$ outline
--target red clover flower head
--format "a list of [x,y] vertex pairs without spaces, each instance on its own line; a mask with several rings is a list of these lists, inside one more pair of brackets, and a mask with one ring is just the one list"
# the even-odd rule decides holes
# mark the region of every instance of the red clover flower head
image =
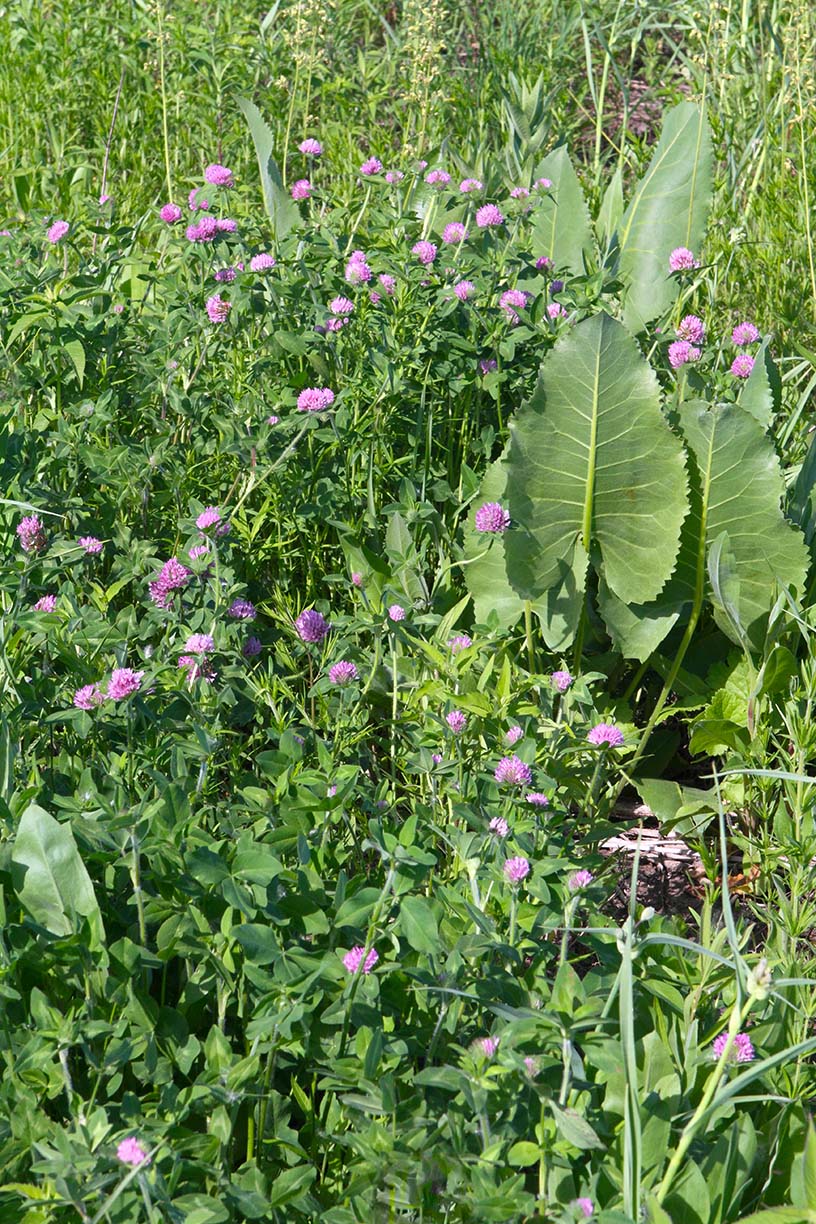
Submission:
[[732,332],[731,338],[734,345],[738,347],[743,347],[756,342],[760,338],[760,333],[756,327],[752,322],[744,321],[735,326]]
[[575,1205],[581,1212],[586,1219],[591,1218],[594,1212],[594,1204],[592,1199],[588,1197],[580,1197],[575,1200]]
[[117,1150],[117,1158],[121,1163],[129,1165],[133,1167],[138,1167],[149,1162],[149,1157],[147,1153],[135,1137],[128,1137],[119,1143]]
[[512,746],[520,740],[525,735],[522,727],[518,725],[513,725],[505,734],[504,738],[505,742],[508,746]]
[[221,516],[220,509],[215,506],[207,506],[203,512],[199,514],[196,520],[196,525],[202,532],[211,527],[216,526],[221,520]]
[[139,690],[144,671],[135,671],[130,668],[118,668],[113,670],[107,688],[107,698],[118,701]]
[[228,168],[222,165],[215,163],[207,166],[204,172],[204,176],[205,182],[211,185],[224,188],[230,188],[234,186],[232,171]]
[[508,882],[514,885],[519,884],[530,873],[530,863],[526,858],[519,856],[505,861],[503,868],[504,875]]
[[477,1040],[476,1046],[485,1057],[492,1058],[495,1054],[499,1046],[499,1038],[490,1036],[486,1036]]
[[345,278],[348,283],[356,284],[361,283],[367,283],[371,280],[372,274],[371,269],[366,261],[365,253],[362,251],[354,251],[346,265],[345,272]]
[[528,198],[530,194],[530,190],[523,186],[516,186],[511,190],[510,195],[512,199],[524,199]]
[[551,320],[555,320],[560,317],[566,317],[568,312],[566,308],[561,303],[555,302],[551,302],[547,307],[547,312],[548,316]]
[[668,352],[668,360],[673,369],[677,369],[688,363],[696,362],[701,357],[701,350],[691,344],[686,340],[677,340],[669,345]]
[[545,177],[543,177],[536,180],[533,186],[536,189],[544,191],[549,190],[552,186],[552,181]]
[[468,648],[472,645],[472,640],[467,634],[461,634],[449,639],[448,643],[452,656]]
[[235,280],[237,273],[235,268],[230,266],[217,269],[214,275],[214,279],[219,283],[230,283]]
[[501,295],[499,303],[509,321],[514,325],[518,324],[520,320],[516,308],[525,308],[527,304],[528,296],[526,292],[516,289],[508,289]]
[[46,613],[51,613],[55,611],[57,602],[57,596],[53,594],[46,594],[36,601],[33,606],[35,611]]
[[255,606],[248,600],[241,598],[236,598],[232,603],[227,611],[227,615],[234,619],[246,620],[250,621],[254,620],[257,614]]
[[16,530],[22,550],[27,553],[34,552],[41,552],[47,545],[47,539],[43,525],[38,515],[34,514],[24,517],[18,525]]
[[348,684],[358,678],[358,672],[354,663],[345,660],[341,660],[329,669],[329,679],[332,684],[343,686]]
[[351,575],[351,580],[353,585],[358,588],[362,588],[363,584],[363,574],[357,571],[353,571]]
[[542,256],[536,259],[535,264],[536,270],[543,271],[553,267],[553,260],[548,256]]
[[444,170],[437,168],[428,172],[425,176],[425,182],[429,185],[441,189],[449,185],[451,181],[451,176]]
[[388,274],[381,274],[378,278],[379,283],[382,287],[385,293],[389,296],[394,296],[396,285],[396,281],[394,277]]
[[295,201],[302,201],[310,198],[312,190],[311,182],[307,179],[301,179],[293,183],[290,189],[290,194]]
[[237,229],[237,223],[234,219],[228,218],[220,218],[216,220],[216,229],[220,232],[235,232]]
[[355,308],[354,301],[344,296],[340,295],[331,300],[329,306],[329,310],[336,315],[344,315],[351,314]]
[[306,156],[317,157],[321,156],[323,151],[322,146],[318,140],[313,138],[307,138],[299,144],[299,151]]
[[360,167],[360,172],[363,176],[370,177],[381,173],[383,169],[382,162],[377,158],[372,156],[363,162]]
[[588,870],[582,869],[572,873],[568,878],[567,883],[568,888],[572,891],[576,891],[588,887],[593,881],[593,874]]
[[561,693],[567,691],[573,682],[573,677],[567,670],[560,670],[552,673],[551,677],[551,681],[554,687]]
[[186,238],[191,242],[209,242],[213,241],[218,231],[216,219],[208,216],[202,218],[196,223],[189,225],[185,230]]
[[619,728],[607,723],[602,722],[592,727],[588,733],[587,738],[589,743],[596,746],[605,745],[612,747],[621,747],[624,743],[624,737]]
[[203,543],[192,546],[189,550],[188,555],[191,560],[197,560],[211,552],[208,544]]
[[476,211],[476,224],[481,229],[485,229],[499,226],[504,223],[504,218],[498,207],[494,204],[485,204]]
[[509,832],[509,826],[507,821],[503,818],[498,816],[491,819],[488,827],[489,831],[498,837],[502,838],[507,836]]
[[105,701],[105,697],[97,683],[92,683],[81,687],[75,692],[73,700],[73,705],[80,710],[90,711],[101,704]]
[[453,734],[458,735],[462,734],[465,730],[467,726],[467,717],[461,710],[453,710],[446,715],[446,721]]
[[406,614],[404,608],[398,604],[393,604],[388,609],[388,616],[392,622],[400,622],[405,620]]
[[199,199],[198,194],[201,189],[193,188],[188,195],[188,205],[190,211],[198,211],[196,210],[207,211],[210,207],[210,202],[206,199]]
[[302,412],[320,412],[330,407],[335,398],[334,393],[330,388],[307,388],[300,392],[297,402],[297,409]]
[[696,260],[692,251],[684,247],[678,247],[672,251],[669,257],[669,268],[671,272],[685,271],[692,270],[700,266]]
[[497,370],[497,361],[491,357],[487,359],[483,359],[479,361],[479,368],[482,375],[485,376],[493,371]]
[[242,650],[244,657],[249,658],[257,656],[262,651],[262,644],[259,638],[253,635],[248,638],[245,643]]
[[529,766],[515,754],[509,757],[502,758],[495,769],[494,776],[497,783],[517,786],[528,785],[532,779],[532,773]]
[[213,295],[207,299],[206,306],[206,310],[209,318],[212,323],[220,324],[225,322],[232,307],[230,303],[219,296],[221,295]]
[[415,254],[423,265],[429,265],[433,263],[437,255],[437,248],[435,244],[429,241],[421,240],[416,243],[412,248],[412,253]]
[[192,654],[200,655],[209,653],[214,650],[214,642],[213,637],[209,634],[193,634],[188,637],[183,650]]
[[[750,1037],[744,1033],[737,1033],[732,1041],[729,1053],[729,1061],[736,1062],[748,1062],[754,1060],[755,1052]],[[719,1059],[725,1049],[728,1042],[728,1032],[723,1032],[714,1040],[712,1048],[714,1057]]]
[[165,609],[170,605],[170,593],[187,585],[192,573],[175,558],[170,558],[162,567],[157,578],[149,583],[149,590],[151,598],[158,607]]
[[549,802],[548,798],[544,793],[538,792],[528,792],[525,797],[528,804],[537,807],[543,807],[548,806]]
[[739,353],[734,359],[729,370],[733,376],[741,379],[748,378],[753,369],[755,360],[753,356],[747,353]]
[[201,679],[208,683],[213,682],[216,678],[216,672],[206,655],[192,655],[184,654],[179,657],[177,668],[186,670],[188,683],[191,687],[196,680]]
[[47,240],[53,245],[59,243],[67,234],[69,230],[69,223],[63,220],[58,220],[51,225],[47,231],[46,236]]
[[254,272],[266,271],[272,268],[276,265],[276,261],[273,256],[265,252],[261,252],[250,259],[250,270]]
[[463,280],[456,283],[453,287],[453,291],[456,297],[462,302],[467,301],[475,292],[475,286],[470,280]]
[[385,175],[385,179],[387,183],[392,184],[398,183],[404,179],[404,173],[399,170],[390,170]]
[[308,609],[300,613],[295,622],[295,626],[299,636],[304,643],[321,643],[330,631],[330,626],[321,613],[314,609]]
[[691,342],[693,344],[700,344],[704,341],[705,331],[703,322],[697,315],[689,314],[682,319],[677,329],[676,334],[680,340]]
[[475,178],[466,178],[459,184],[459,190],[461,193],[468,194],[480,191],[483,189],[483,183],[479,180]]
[[159,214],[162,221],[169,225],[175,224],[182,219],[183,213],[181,207],[173,202],[169,202],[160,209]]
[[477,510],[475,516],[475,524],[476,530],[483,533],[498,534],[504,533],[510,526],[511,520],[509,513],[497,502],[488,502],[481,505]]
[[442,239],[443,243],[450,245],[466,241],[468,237],[468,232],[464,224],[460,222],[450,222],[443,228]]
[[377,952],[374,948],[370,949],[367,955],[363,946],[357,945],[350,950],[343,958],[343,964],[346,970],[352,975],[360,971],[365,975],[369,974],[376,964],[379,958]]

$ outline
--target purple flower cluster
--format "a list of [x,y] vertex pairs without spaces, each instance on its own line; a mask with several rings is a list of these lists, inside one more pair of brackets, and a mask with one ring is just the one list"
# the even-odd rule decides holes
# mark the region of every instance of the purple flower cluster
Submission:
[[744,347],[758,341],[760,337],[760,333],[754,324],[748,321],[744,321],[735,326],[731,335],[732,343],[737,347]]
[[692,251],[684,247],[678,247],[672,251],[669,257],[669,268],[671,272],[687,271],[692,270],[700,266]]
[[479,180],[475,178],[467,178],[462,180],[459,186],[459,191],[462,193],[467,194],[480,191],[483,189],[483,183]]
[[348,972],[353,975],[360,971],[365,975],[369,974],[376,964],[379,958],[377,951],[373,948],[366,954],[365,948],[359,945],[352,948],[343,958],[343,965]]
[[308,179],[300,179],[293,183],[290,189],[290,194],[295,201],[302,201],[310,198],[312,191],[312,185]]
[[360,167],[360,174],[366,177],[370,177],[381,173],[383,169],[383,163],[377,158],[372,156],[363,162]]
[[446,244],[451,245],[466,241],[469,235],[467,230],[464,224],[460,222],[450,222],[444,228],[442,234],[442,241]]
[[435,261],[437,254],[437,248],[435,244],[429,241],[421,240],[416,243],[412,248],[412,253],[415,254],[421,263],[426,266],[431,264]]
[[451,181],[451,176],[444,170],[437,168],[428,172],[425,177],[425,182],[429,185],[441,189],[449,185]]
[[398,604],[392,604],[388,609],[388,615],[390,620],[395,623],[404,621],[406,616],[404,608]]
[[171,225],[176,223],[182,219],[183,212],[180,206],[170,201],[160,209],[159,214],[163,222]]
[[[752,1061],[756,1055],[749,1036],[744,1033],[736,1033],[729,1049],[729,1061],[738,1063]],[[723,1032],[714,1040],[712,1048],[715,1058],[720,1059],[728,1043],[728,1032]]]
[[345,660],[341,660],[329,669],[329,679],[332,684],[344,686],[358,678],[358,672],[354,663]]
[[234,619],[253,621],[256,617],[257,611],[254,605],[248,600],[241,598],[236,598],[227,610],[227,615]]
[[703,321],[697,315],[689,314],[682,319],[676,331],[678,339],[689,342],[696,345],[704,342],[705,332]]
[[731,373],[734,377],[743,379],[749,377],[753,369],[755,361],[754,357],[750,354],[746,353],[739,353],[734,359],[730,367]]
[[519,884],[530,873],[530,863],[526,858],[520,856],[505,860],[503,871],[506,879],[513,885]]
[[262,252],[254,256],[250,260],[250,270],[254,272],[260,272],[269,270],[276,265],[276,260],[270,254]]
[[501,295],[499,303],[507,318],[510,322],[514,326],[520,322],[520,317],[517,312],[517,309],[524,309],[528,301],[528,294],[524,291],[517,289],[508,289]]
[[670,344],[668,350],[668,356],[669,362],[673,369],[677,369],[688,363],[696,362],[701,357],[701,350],[691,344],[686,340],[677,340]]
[[191,572],[175,558],[170,558],[162,567],[157,578],[149,583],[149,590],[150,596],[155,605],[163,609],[170,607],[172,592],[186,586],[191,576]]
[[573,678],[569,672],[565,670],[560,670],[552,673],[551,677],[551,681],[553,685],[559,692],[563,692],[567,691],[573,682]]
[[477,510],[475,516],[475,524],[476,530],[483,533],[500,534],[504,532],[510,527],[511,519],[509,514],[499,503],[489,502],[481,505]]
[[621,747],[624,743],[624,737],[620,729],[613,725],[602,722],[592,727],[588,734],[587,739],[589,743],[596,746],[605,745],[612,747]]
[[323,149],[319,141],[313,138],[306,138],[299,146],[299,150],[302,154],[313,157],[318,157],[322,155]]
[[107,698],[115,701],[122,700],[135,692],[139,690],[144,671],[135,671],[130,668],[119,668],[113,669],[107,688]]
[[496,205],[492,204],[485,204],[477,210],[475,219],[477,226],[481,229],[487,229],[500,226],[504,223],[504,217]]
[[458,654],[459,652],[468,648],[472,645],[472,640],[468,635],[464,634],[449,639],[448,644],[452,655]]
[[345,278],[347,282],[352,284],[367,283],[371,280],[372,274],[371,269],[366,261],[366,255],[361,249],[353,252],[346,265],[345,272]]
[[307,388],[300,392],[297,402],[298,411],[311,413],[323,411],[330,407],[335,398],[334,393],[330,388],[325,387],[321,388]]
[[454,295],[462,302],[466,301],[475,293],[475,286],[470,280],[463,280],[456,283],[453,288]]
[[304,643],[316,644],[322,642],[330,630],[330,626],[321,613],[314,609],[308,609],[300,613],[295,622],[295,626],[299,636]]
[[59,243],[67,234],[69,230],[69,223],[63,220],[58,220],[49,227],[46,233],[47,240],[53,245]]
[[207,166],[204,172],[204,178],[206,183],[219,187],[226,188],[230,188],[234,186],[232,171],[228,168],[222,165],[215,163]]
[[500,760],[494,772],[495,779],[498,784],[518,786],[528,785],[532,779],[532,773],[529,765],[522,761],[516,754],[509,757],[505,757]]
[[467,724],[467,717],[461,710],[453,710],[446,715],[446,721],[450,729],[454,735],[460,735],[466,730]]
[[47,539],[42,522],[37,514],[33,514],[22,519],[16,529],[21,548],[27,553],[43,551],[47,545]]

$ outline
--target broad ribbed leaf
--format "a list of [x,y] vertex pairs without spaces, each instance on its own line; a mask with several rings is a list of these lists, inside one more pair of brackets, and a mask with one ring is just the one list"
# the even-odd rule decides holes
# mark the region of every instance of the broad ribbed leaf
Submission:
[[[512,588],[507,573],[506,542],[516,529],[503,536],[491,536],[475,531],[474,520],[475,510],[486,502],[499,502],[507,506],[507,447],[502,456],[488,468],[470,514],[465,534],[466,582],[474,600],[476,622],[486,622],[494,611],[500,627],[506,629],[514,626],[524,612],[525,600]],[[580,541],[576,539],[575,548],[561,563],[554,584],[538,599],[532,602],[531,607],[538,619],[545,642],[552,651],[564,650],[573,640],[584,599],[587,563]]]
[[[773,447],[759,422],[736,404],[713,408],[703,401],[690,401],[680,407],[680,425],[690,447],[690,512],[683,525],[676,569],[656,601],[625,605],[601,583],[598,604],[616,646],[627,657],[646,660],[676,623],[686,620],[695,600],[698,581],[702,593],[713,594],[717,623],[731,639],[740,645],[740,625],[752,650],[761,648],[767,618],[773,603],[776,580],[801,591],[807,568],[807,552],[802,534],[784,519],[780,508],[784,482]],[[713,564],[720,593],[711,592],[711,550],[725,532]]]
[[77,916],[87,916],[98,939],[103,938],[102,921],[92,882],[84,865],[69,825],[59,823],[47,811],[32,803],[25,810],[20,820],[11,855],[12,880],[19,901],[37,922],[55,935],[66,936],[75,931]]
[[644,602],[657,597],[675,567],[681,525],[688,510],[683,448],[662,417],[657,379],[623,325],[601,313],[581,323],[559,341],[542,366],[536,391],[513,423],[507,469],[510,513],[515,527],[505,536],[508,572],[513,588],[524,597],[535,599],[564,580],[565,567],[572,569],[577,540],[596,566],[602,563],[607,585],[624,602]]
[[[737,611],[753,648],[761,648],[767,618],[774,601],[776,582],[803,591],[808,559],[803,536],[781,514],[784,481],[774,449],[759,422],[737,405],[711,407],[697,400],[680,406],[680,423],[699,470],[705,515],[707,547],[711,548],[721,533],[726,532],[733,565],[739,584]],[[726,616],[717,616],[721,628],[735,641],[739,641]]]
[[581,276],[584,271],[583,250],[594,251],[592,227],[582,189],[565,147],[560,145],[536,165],[535,178],[546,177],[552,182],[552,194],[542,197],[536,205],[532,223],[532,248],[536,256],[547,256],[553,259],[556,267]]
[[623,315],[625,324],[634,332],[642,331],[647,324],[668,309],[677,296],[678,282],[669,276],[668,258],[674,248],[685,246],[697,253],[703,238],[711,191],[712,171],[711,139],[704,108],[689,101],[670,109],[665,118],[661,136],[648,168],[637,187],[618,231],[620,251],[619,270],[622,279],[628,286]]
[[266,208],[276,238],[281,239],[301,220],[297,205],[285,189],[279,168],[273,156],[274,136],[256,105],[248,99],[238,98],[238,105],[247,121],[256,151],[260,172]]

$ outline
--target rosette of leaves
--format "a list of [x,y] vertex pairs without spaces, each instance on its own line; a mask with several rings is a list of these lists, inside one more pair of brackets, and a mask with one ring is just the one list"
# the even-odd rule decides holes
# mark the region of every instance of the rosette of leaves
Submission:
[[534,395],[518,412],[504,456],[489,470],[477,501],[503,500],[513,519],[511,530],[489,543],[471,527],[466,540],[467,578],[479,619],[512,625],[528,601],[539,617],[548,647],[561,650],[574,641],[585,612],[588,568],[597,574],[597,605],[615,646],[626,657],[646,661],[676,625],[687,627],[678,658],[684,653],[707,599],[721,630],[748,653],[761,650],[769,613],[780,588],[802,591],[807,569],[807,552],[801,532],[785,520],[781,507],[784,481],[774,450],[760,422],[742,404],[712,405],[698,399],[679,406],[675,433],[662,413],[657,379],[623,325],[601,313],[577,325],[555,347],[543,363]]

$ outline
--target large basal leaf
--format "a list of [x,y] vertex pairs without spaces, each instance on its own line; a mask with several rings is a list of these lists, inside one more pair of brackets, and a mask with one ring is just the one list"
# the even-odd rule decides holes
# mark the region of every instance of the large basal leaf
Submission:
[[668,259],[673,249],[683,246],[698,251],[703,238],[711,193],[712,171],[712,145],[704,107],[684,101],[666,114],[661,136],[648,168],[638,184],[619,228],[619,274],[628,287],[624,308],[624,322],[635,333],[668,309],[676,297],[679,283],[669,276]]
[[89,918],[93,930],[102,938],[102,921],[92,882],[82,860],[70,827],[60,823],[36,804],[30,804],[22,815],[15,838],[11,857],[13,886],[21,904],[37,922],[55,935],[66,936],[74,933],[77,915]]
[[536,165],[535,178],[546,177],[552,182],[552,193],[540,198],[533,214],[531,244],[536,257],[545,256],[552,258],[558,269],[565,269],[576,276],[584,273],[583,251],[594,251],[593,231],[582,189],[565,147],[560,145]]
[[238,98],[238,105],[246,119],[255,148],[259,166],[266,208],[276,238],[281,239],[301,220],[297,205],[285,189],[279,168],[273,156],[274,136],[256,105],[246,98]]
[[[501,629],[512,629],[524,611],[525,601],[511,586],[507,571],[506,544],[508,536],[489,536],[476,531],[474,525],[474,510],[486,502],[499,502],[507,506],[507,447],[502,456],[487,469],[465,531],[466,582],[474,600],[474,611],[477,622],[487,623],[493,612]],[[553,584],[539,599],[532,601],[531,607],[539,621],[545,642],[552,651],[564,650],[573,639],[584,600],[587,560],[577,537],[574,549],[563,558]]]
[[[625,656],[645,661],[675,624],[686,619],[697,598],[713,593],[717,623],[732,640],[753,649],[761,649],[767,618],[773,604],[776,581],[801,590],[807,567],[807,552],[802,534],[784,519],[780,506],[784,483],[775,452],[760,423],[739,405],[713,407],[702,401],[690,401],[680,407],[680,425],[690,447],[690,512],[682,527],[676,570],[656,600],[627,606],[613,596],[602,581],[599,591],[599,607],[615,644]],[[724,534],[713,563],[720,594],[711,591],[711,551]]]
[[523,597],[535,599],[564,581],[564,566],[572,565],[577,542],[596,568],[602,565],[607,585],[625,603],[645,602],[657,597],[675,567],[681,526],[688,509],[683,448],[662,417],[657,379],[624,326],[601,313],[581,323],[558,342],[542,366],[536,390],[513,424],[507,465],[510,512],[514,526],[505,536],[508,573],[512,586]]
[[[706,546],[710,549],[721,534],[727,532],[731,561],[739,584],[736,609],[753,648],[761,649],[767,618],[775,598],[777,582],[801,592],[804,588],[808,559],[803,535],[783,518],[781,507],[785,487],[776,454],[760,423],[739,405],[713,406],[694,400],[680,407],[680,422],[699,471],[705,514]],[[739,641],[728,617],[717,617],[721,627],[733,640]]]

